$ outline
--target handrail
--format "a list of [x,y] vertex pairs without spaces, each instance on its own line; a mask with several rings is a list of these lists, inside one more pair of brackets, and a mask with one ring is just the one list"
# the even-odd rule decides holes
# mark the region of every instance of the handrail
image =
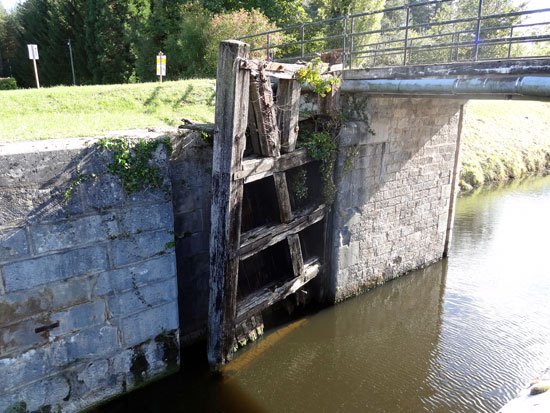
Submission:
[[[244,36],[239,39],[252,42],[251,52],[264,52],[267,57],[277,61],[294,61],[309,58],[329,50],[337,49],[341,52],[345,70],[360,67],[376,67],[417,64],[420,55],[432,53],[427,58],[421,59],[429,63],[443,63],[498,59],[550,57],[550,46],[540,55],[541,49],[533,48],[534,44],[550,43],[550,8],[514,11],[503,13],[483,14],[483,0],[479,0],[475,16],[450,19],[445,21],[432,21],[417,23],[413,21],[415,8],[448,3],[456,3],[461,0],[431,0],[415,3],[410,3],[395,7],[330,18]],[[403,22],[396,27],[382,27],[365,30],[358,30],[358,19],[381,14],[385,15],[395,12],[402,12]],[[532,23],[524,20],[527,16],[543,15],[545,20]],[[444,54],[434,52],[445,49],[450,51]],[[255,46],[257,39],[263,39],[260,46]],[[310,29],[315,30],[308,37],[305,32]],[[494,26],[489,25],[491,21],[495,22]],[[286,37],[281,42],[281,35]],[[505,19],[514,20],[507,23]]]

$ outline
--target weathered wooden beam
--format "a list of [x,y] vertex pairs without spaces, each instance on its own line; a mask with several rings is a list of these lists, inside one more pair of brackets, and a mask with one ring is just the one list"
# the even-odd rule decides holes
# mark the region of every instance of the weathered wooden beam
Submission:
[[293,217],[291,206],[290,197],[287,184],[285,172],[277,172],[273,174],[275,185],[276,194],[278,202],[281,222],[286,223],[290,222]]
[[295,277],[299,276],[303,272],[304,264],[302,252],[300,239],[298,234],[294,234],[287,237],[287,241],[289,249],[293,270]]
[[243,69],[250,70],[252,75],[257,75],[263,68],[267,76],[276,78],[281,79],[295,79],[297,70],[305,66],[302,64],[290,64],[274,62],[269,62],[254,60],[246,60],[241,62],[241,68]]
[[241,236],[241,245],[237,253],[241,260],[243,260],[277,243],[285,240],[288,236],[296,234],[306,228],[320,221],[325,217],[328,207],[323,204],[316,208],[305,211],[298,212],[293,220],[289,223],[265,225],[246,232]]
[[[256,118],[254,109],[252,104],[249,104],[248,115],[248,128],[250,136],[250,140],[252,147],[252,152],[257,155],[261,155],[262,153],[260,144]],[[252,92],[249,92],[250,96],[252,96]],[[252,88],[252,85],[249,86]]]
[[217,125],[208,123],[209,124],[184,124],[179,126],[178,128],[181,129],[191,130],[198,131],[202,131],[208,133],[214,133],[215,131],[216,126]]
[[[326,97],[319,96],[318,100],[319,114],[328,116],[337,119],[341,111],[341,105],[340,98],[341,94],[340,89],[340,85],[333,84],[330,92],[326,94]],[[334,65],[342,63],[342,54],[338,51],[332,51],[330,52],[322,53],[321,60],[329,65]],[[339,77],[341,76],[341,72],[332,72],[333,76]]]
[[294,151],[295,150],[299,127],[299,110],[300,102],[301,84],[296,80],[280,80],[277,91],[277,109],[278,124],[281,135],[281,152],[285,153]]
[[321,266],[320,266],[318,258],[314,257],[305,264],[301,275],[290,280],[278,287],[274,284],[271,285],[258,292],[254,293],[243,299],[238,304],[237,315],[234,323],[239,323],[262,311],[266,308],[294,293],[318,275]]
[[282,155],[278,158],[270,157],[264,157],[252,158],[244,160],[242,164],[243,170],[234,173],[233,179],[244,179],[246,184],[270,176],[275,172],[282,172],[305,164],[314,160],[307,154],[306,149],[302,148],[290,153]]
[[250,99],[254,109],[255,116],[261,149],[264,156],[280,156],[280,135],[276,120],[276,111],[273,98],[273,93],[271,83],[264,70],[260,70],[259,75],[251,75]]
[[247,44],[236,41],[227,41],[219,43],[215,117],[217,128],[214,140],[213,156],[211,226],[210,243],[210,286],[208,320],[208,358],[211,368],[217,368],[231,359],[234,334],[232,330],[236,313],[236,299],[238,259],[234,256],[240,245],[241,207],[244,182],[231,180],[234,170],[240,169],[245,146],[249,96],[249,85],[250,77],[248,72],[240,69],[240,59],[246,59],[250,48]]
[[[287,182],[286,179],[286,174],[283,172],[277,172],[273,174],[279,207],[281,222],[285,223],[292,222],[293,216]],[[289,248],[289,252],[293,269],[294,276],[298,276],[302,273],[304,264],[301,248],[300,239],[298,234],[292,234],[287,237],[287,243]]]

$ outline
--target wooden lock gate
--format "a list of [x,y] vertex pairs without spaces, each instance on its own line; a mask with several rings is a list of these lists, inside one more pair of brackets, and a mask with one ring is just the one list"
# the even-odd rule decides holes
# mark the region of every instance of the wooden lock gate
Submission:
[[[218,59],[212,185],[211,233],[210,242],[210,286],[208,332],[208,357],[211,367],[216,368],[230,361],[237,344],[239,329],[247,320],[254,327],[255,317],[268,307],[294,293],[319,274],[323,259],[325,228],[320,232],[322,246],[320,255],[304,257],[303,234],[314,224],[325,223],[329,207],[321,203],[292,209],[286,174],[290,170],[312,162],[305,149],[296,149],[298,130],[301,85],[296,79],[296,71],[304,65],[248,60],[249,45],[236,41],[227,41],[220,44]],[[273,188],[276,195],[273,199],[278,206],[278,215],[273,223],[255,219],[264,225],[254,226],[255,220],[243,227],[243,209],[247,210],[245,217],[254,213],[259,216],[269,209],[267,203],[249,201],[255,191],[265,191]],[[279,275],[265,279],[261,255],[270,249],[289,258],[291,265],[285,270],[281,256],[269,257]],[[279,79],[275,105],[270,78]],[[251,289],[250,277],[244,274],[247,266],[257,273]],[[244,158],[245,148],[252,156]],[[249,264],[256,259],[256,267]]]

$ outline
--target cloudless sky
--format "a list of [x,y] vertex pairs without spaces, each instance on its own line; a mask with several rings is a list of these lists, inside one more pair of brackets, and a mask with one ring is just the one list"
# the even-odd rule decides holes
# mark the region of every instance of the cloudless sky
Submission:
[[[540,9],[550,7],[548,0],[526,0],[528,4],[530,9]],[[0,0],[0,4],[1,3],[7,11],[13,9],[18,2],[22,2],[25,0]],[[516,3],[519,3],[523,0],[515,0]]]

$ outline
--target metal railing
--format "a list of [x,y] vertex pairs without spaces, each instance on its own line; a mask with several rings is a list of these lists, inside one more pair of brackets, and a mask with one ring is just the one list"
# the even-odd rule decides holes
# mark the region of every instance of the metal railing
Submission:
[[480,0],[475,15],[444,20],[435,18],[429,21],[417,23],[414,17],[416,11],[442,10],[445,5],[451,13],[458,11],[461,0],[433,0],[406,4],[396,7],[322,20],[241,37],[240,40],[251,43],[251,54],[279,61],[308,60],[324,52],[336,49],[341,52],[345,69],[406,65],[528,58],[550,57],[550,8],[485,14],[483,0]]

